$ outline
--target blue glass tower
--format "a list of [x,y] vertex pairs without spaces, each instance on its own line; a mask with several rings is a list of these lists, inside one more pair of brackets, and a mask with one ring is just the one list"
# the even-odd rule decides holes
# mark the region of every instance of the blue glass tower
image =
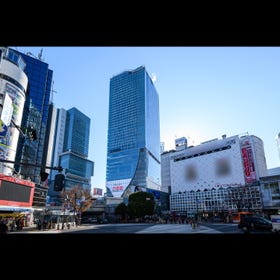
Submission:
[[59,157],[60,165],[65,169],[66,183],[66,188],[70,188],[79,185],[86,188],[90,191],[91,187],[91,176],[93,176],[93,162],[87,159],[88,155],[89,146],[90,124],[90,119],[76,108],[71,108],[73,109],[67,110],[65,130],[64,136],[63,153]]
[[159,98],[154,85],[144,66],[141,66],[134,70],[124,72],[111,78],[110,83],[109,116],[108,123],[107,158],[106,183],[107,195],[115,197],[126,197],[131,193],[137,190],[147,188],[160,190],[160,133],[159,110]]
[[37,141],[30,141],[22,137],[19,140],[16,155],[16,162],[23,162],[38,165],[38,167],[23,165],[15,165],[15,169],[25,178],[30,177],[32,181],[37,182],[41,169],[45,164],[45,159],[43,155],[44,146],[48,113],[52,82],[53,75],[53,71],[49,69],[49,65],[40,59],[40,57],[34,57],[30,55],[22,53],[16,50],[12,50],[19,54],[24,60],[26,64],[25,72],[28,78],[28,84],[21,126],[24,129],[31,127],[36,130],[37,137]]

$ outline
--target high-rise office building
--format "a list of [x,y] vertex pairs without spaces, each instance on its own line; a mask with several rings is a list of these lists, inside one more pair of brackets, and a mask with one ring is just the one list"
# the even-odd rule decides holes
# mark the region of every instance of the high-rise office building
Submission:
[[145,188],[160,190],[160,133],[159,110],[159,97],[153,82],[143,65],[131,71],[125,71],[120,74],[113,77],[110,80],[109,116],[108,124],[107,157],[106,182],[106,191],[108,196],[119,197],[126,197],[131,193]]
[[42,166],[46,166],[46,160],[43,156],[45,138],[51,90],[53,82],[53,71],[49,69],[49,65],[42,60],[41,53],[37,56],[30,53],[25,54],[13,49],[14,52],[22,57],[26,63],[25,72],[28,78],[28,84],[21,126],[24,129],[35,129],[37,138],[34,142],[22,137],[20,137],[17,148],[16,157],[16,162],[24,162],[24,165],[15,165],[15,169],[25,178],[31,178],[31,181],[38,182]]
[[170,188],[170,211],[190,216],[199,215],[207,215],[211,216],[214,212],[219,213],[228,213],[232,211],[249,211],[249,209],[259,211],[262,207],[262,202],[259,185],[261,178],[267,176],[267,168],[263,142],[260,138],[254,135],[245,134],[228,137],[224,134],[221,139],[216,138],[201,143],[195,146],[187,146],[187,142],[184,138],[176,139],[176,150],[171,150],[162,154],[162,185],[163,189]]
[[[88,190],[91,191],[91,178],[93,175],[94,163],[88,159],[90,127],[90,118],[75,108],[66,111],[65,109],[57,109],[52,106],[51,110],[52,114],[52,121],[48,121],[53,124],[50,127],[50,134],[54,135],[49,140],[49,146],[53,146],[51,166],[62,166],[65,177],[65,188],[68,189],[79,185]],[[57,172],[53,170],[50,174],[50,182],[49,196],[55,196],[58,194],[53,191],[53,185],[52,183]],[[50,155],[46,157],[49,158]]]
[[46,169],[42,168],[42,171],[50,175],[46,178],[48,179],[46,183],[48,184],[49,181],[54,180],[54,177],[57,171],[47,167],[59,167],[59,156],[63,151],[63,144],[65,127],[66,117],[66,110],[62,109],[57,109],[52,102],[49,106],[49,110],[46,130],[47,132],[45,139],[45,142],[43,156],[46,160]]

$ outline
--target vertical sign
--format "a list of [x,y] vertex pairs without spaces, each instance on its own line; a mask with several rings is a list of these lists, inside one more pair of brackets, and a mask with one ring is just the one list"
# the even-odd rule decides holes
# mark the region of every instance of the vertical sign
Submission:
[[244,174],[246,183],[251,183],[255,181],[256,181],[256,174],[254,162],[253,154],[251,146],[248,140],[246,140],[241,144],[242,146],[241,151],[243,162]]

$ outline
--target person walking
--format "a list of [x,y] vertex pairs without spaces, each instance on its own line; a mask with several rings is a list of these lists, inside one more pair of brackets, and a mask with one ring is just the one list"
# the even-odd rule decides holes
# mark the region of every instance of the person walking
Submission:
[[0,221],[0,234],[7,234],[8,232],[8,227],[6,223],[6,220],[5,222],[2,218]]

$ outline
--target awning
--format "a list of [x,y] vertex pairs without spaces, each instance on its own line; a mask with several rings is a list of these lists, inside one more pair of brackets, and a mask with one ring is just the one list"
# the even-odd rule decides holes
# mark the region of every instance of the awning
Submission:
[[22,212],[33,212],[33,209],[32,208],[24,207],[18,207],[4,206],[0,206],[0,213],[4,211]]
[[0,211],[0,217],[4,218],[17,217],[24,217],[25,215],[25,213],[19,213],[21,212],[17,213],[6,213],[2,212],[2,214]]

